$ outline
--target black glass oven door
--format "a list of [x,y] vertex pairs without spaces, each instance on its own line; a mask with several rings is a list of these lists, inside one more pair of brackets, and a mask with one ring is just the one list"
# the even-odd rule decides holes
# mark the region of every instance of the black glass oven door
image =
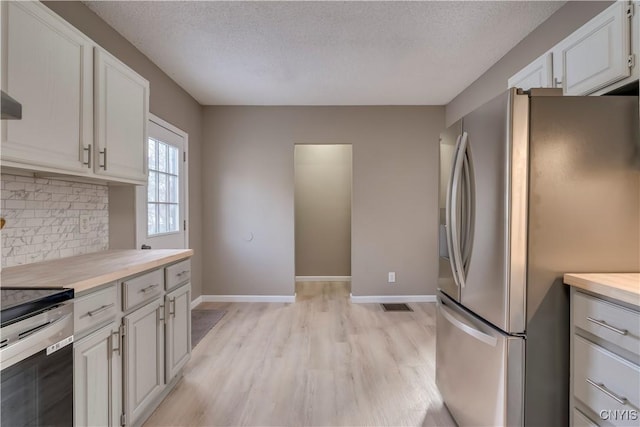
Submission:
[[25,426],[73,426],[73,346],[69,345],[47,356],[45,349],[22,361],[0,372],[1,385],[0,396],[1,403],[0,422],[2,426],[20,427]]

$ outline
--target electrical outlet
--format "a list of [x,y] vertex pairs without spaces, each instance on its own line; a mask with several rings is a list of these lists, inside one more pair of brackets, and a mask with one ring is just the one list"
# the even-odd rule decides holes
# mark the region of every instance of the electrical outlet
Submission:
[[79,229],[80,233],[89,233],[90,231],[90,223],[91,215],[87,214],[83,214],[85,215],[80,215],[80,220]]
[[395,283],[396,281],[396,273],[394,272],[389,272],[388,275],[388,282],[391,283]]

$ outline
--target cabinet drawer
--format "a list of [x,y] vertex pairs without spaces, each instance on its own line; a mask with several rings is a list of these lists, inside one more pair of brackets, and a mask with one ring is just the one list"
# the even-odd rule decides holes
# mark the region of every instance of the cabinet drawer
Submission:
[[81,297],[74,300],[74,333],[77,334],[94,326],[114,318],[119,311],[117,300],[117,293],[116,284],[114,283],[107,288]]
[[573,427],[598,427],[598,425],[592,421],[585,415],[576,408],[573,408]]
[[600,300],[575,291],[574,298],[573,321],[576,326],[627,350],[637,355],[640,355],[640,313],[628,309],[606,301]]
[[640,367],[633,364],[594,344],[579,336],[574,335],[574,372],[573,381],[575,397],[581,401],[597,414],[603,413],[620,414],[619,419],[610,418],[609,422],[615,425],[637,425],[637,420],[631,420],[622,414],[629,414],[640,406]]
[[190,260],[186,260],[165,268],[166,280],[166,288],[171,289],[178,285],[186,282],[190,280],[191,266]]
[[164,281],[162,270],[156,270],[128,280],[127,280],[122,283],[123,288],[123,311],[133,307],[153,298],[161,294],[163,290]]

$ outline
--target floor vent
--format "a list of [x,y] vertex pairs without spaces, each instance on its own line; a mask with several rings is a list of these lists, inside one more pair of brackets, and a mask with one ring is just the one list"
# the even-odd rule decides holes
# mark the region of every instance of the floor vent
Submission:
[[405,303],[382,303],[381,305],[384,311],[405,311],[412,312],[413,310]]

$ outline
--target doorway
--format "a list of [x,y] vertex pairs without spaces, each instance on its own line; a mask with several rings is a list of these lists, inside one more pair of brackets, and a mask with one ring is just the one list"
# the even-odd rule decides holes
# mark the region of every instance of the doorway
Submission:
[[146,249],[180,249],[188,247],[188,226],[187,222],[188,208],[187,152],[188,140],[187,133],[150,113],[148,128],[147,158],[148,162],[148,181],[146,186],[137,186],[136,191],[136,247]]
[[323,283],[327,286],[344,286],[350,288],[351,272],[351,213],[352,191],[352,146],[348,144],[297,144],[294,151],[295,176],[295,260],[296,292],[301,291],[305,294],[309,289],[307,284]]

